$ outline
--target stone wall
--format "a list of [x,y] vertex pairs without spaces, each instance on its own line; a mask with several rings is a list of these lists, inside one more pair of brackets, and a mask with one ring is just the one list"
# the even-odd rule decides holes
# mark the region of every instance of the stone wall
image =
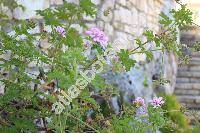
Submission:
[[[174,8],[174,4],[173,0],[92,0],[99,7],[97,18],[95,19],[90,18],[86,17],[85,19],[89,27],[99,27],[103,30],[108,34],[110,41],[113,42],[114,47],[118,47],[128,49],[132,48],[137,47],[134,40],[137,36],[142,38],[142,34],[145,29],[149,28],[155,32],[155,33],[159,32],[159,13],[162,11],[168,13],[171,8]],[[171,81],[171,83],[167,85],[158,87],[159,91],[163,91],[167,93],[172,93],[173,91],[176,79],[176,59],[172,53],[167,53],[163,55],[159,52],[155,52],[153,60],[152,62],[147,61],[145,55],[139,54],[132,57],[138,61],[137,68],[133,68],[130,72],[123,73],[117,76],[110,73],[105,75],[109,81],[115,84],[125,92],[125,95],[136,96],[141,96],[146,98],[146,100],[150,99],[154,94],[154,88],[152,78],[163,74],[163,76]],[[9,10],[10,17],[13,17],[17,19],[42,19],[36,15],[35,10],[39,10],[58,5],[63,3],[63,0],[18,0],[19,3],[26,7],[27,11],[23,11],[20,9],[16,9],[11,12]],[[147,45],[147,48],[155,47],[153,43]],[[109,11],[108,15],[104,17],[104,11]],[[68,1],[78,3],[78,0],[66,0]],[[148,85],[144,85],[144,82],[148,83]],[[81,33],[82,29],[79,28]]]
[[[142,34],[144,30],[148,28],[152,30],[156,33],[158,33],[160,28],[158,23],[159,19],[159,14],[161,11],[168,14],[170,9],[175,8],[175,3],[171,0],[105,0],[107,1],[99,0],[95,0],[99,8],[97,19],[95,21],[88,19],[89,26],[95,26],[100,27],[108,34],[110,39],[113,43],[113,46],[127,49],[131,49],[137,47],[134,41],[135,38],[138,37],[142,38]],[[138,68],[134,68],[129,72],[118,75],[113,77],[112,73],[106,77],[111,80],[109,82],[117,83],[120,88],[124,91],[126,95],[130,95],[130,98],[134,93],[134,96],[141,96],[146,98],[146,100],[150,99],[154,94],[154,90],[161,91],[167,93],[173,93],[176,81],[177,65],[176,63],[177,61],[176,57],[171,53],[167,53],[163,55],[159,52],[155,52],[153,61],[149,62],[146,59],[145,55],[139,54],[132,57],[138,61]],[[152,82],[152,78],[161,75],[165,78],[171,81],[171,83],[164,86],[155,87]],[[107,17],[103,16],[103,11],[108,10],[106,9],[110,9],[110,13]],[[155,46],[152,43],[147,45],[147,48],[151,48]],[[148,86],[144,86],[144,82],[148,82]]]

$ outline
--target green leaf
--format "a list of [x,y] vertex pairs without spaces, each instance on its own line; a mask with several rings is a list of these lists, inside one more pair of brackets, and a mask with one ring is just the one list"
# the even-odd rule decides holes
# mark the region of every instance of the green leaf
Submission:
[[143,34],[145,37],[146,35],[147,41],[152,41],[154,39],[154,35],[152,30],[146,30]]
[[168,27],[172,22],[172,20],[166,15],[162,12],[160,14],[161,20],[158,22],[166,27]]
[[91,2],[91,0],[80,0],[80,6],[86,14],[87,15],[95,16],[93,15],[97,13],[96,12],[95,7],[96,7],[94,3]]
[[121,49],[119,54],[118,52],[118,56],[119,56],[122,63],[125,67],[127,72],[128,71],[129,71],[131,67],[134,67],[136,62],[136,61],[129,58],[130,54],[131,53],[127,50]]

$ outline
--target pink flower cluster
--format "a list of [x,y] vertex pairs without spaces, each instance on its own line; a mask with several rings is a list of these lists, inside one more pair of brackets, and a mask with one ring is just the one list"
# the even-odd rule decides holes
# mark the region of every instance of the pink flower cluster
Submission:
[[108,44],[108,38],[104,32],[97,28],[92,28],[88,30],[87,29],[86,34],[89,35],[93,40],[93,41],[98,43],[104,48],[106,48]]
[[137,105],[140,104],[138,105],[144,106],[145,104],[144,99],[140,97],[138,97],[132,102]]
[[162,97],[154,97],[150,102],[152,106],[153,104],[154,109],[155,108],[162,106],[164,103],[164,101]]
[[[154,108],[161,107],[164,103],[164,101],[162,97],[154,97],[150,102],[150,103]],[[139,97],[137,97],[133,102],[133,103],[138,105],[138,104],[142,106],[145,106],[145,103],[143,98]]]
[[58,26],[55,28],[56,32],[58,32],[62,37],[66,37],[65,36],[66,33],[64,28],[60,26]]

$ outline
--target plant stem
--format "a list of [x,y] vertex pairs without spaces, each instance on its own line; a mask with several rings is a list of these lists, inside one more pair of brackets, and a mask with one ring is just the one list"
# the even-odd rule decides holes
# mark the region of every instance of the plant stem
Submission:
[[158,51],[163,49],[161,47],[160,49],[156,49],[143,51],[138,51],[137,53],[137,51],[130,54],[142,53],[144,53],[150,51]]
[[75,119],[80,122],[84,125],[95,131],[96,133],[100,133],[100,132],[88,124],[79,119],[74,116],[70,114],[67,114],[74,119]]

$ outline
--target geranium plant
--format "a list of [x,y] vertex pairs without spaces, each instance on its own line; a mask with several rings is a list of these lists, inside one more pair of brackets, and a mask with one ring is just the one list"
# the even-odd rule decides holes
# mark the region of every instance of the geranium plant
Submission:
[[[15,20],[15,24],[10,26],[12,33],[5,30],[0,30],[0,54],[9,56],[9,59],[2,56],[0,60],[1,74],[0,81],[5,91],[0,97],[0,129],[4,132],[35,132],[39,131],[54,132],[114,132],[118,133],[125,132],[129,133],[134,132],[156,131],[168,125],[170,120],[164,115],[166,111],[161,108],[164,103],[164,99],[155,97],[149,102],[145,103],[143,98],[137,98],[132,103],[126,104],[121,101],[120,112],[116,114],[110,104],[110,99],[114,96],[121,96],[120,90],[111,84],[107,83],[100,73],[96,74],[93,80],[86,85],[83,89],[78,88],[78,94],[70,99],[69,105],[65,103],[66,97],[71,95],[69,91],[70,86],[74,85],[78,79],[82,76],[80,72],[91,69],[92,65],[101,57],[106,61],[102,63],[104,72],[112,69],[115,74],[123,71],[129,71],[132,66],[137,62],[128,56],[139,53],[145,53],[150,61],[153,56],[153,51],[172,52],[184,59],[184,55],[182,52],[182,45],[177,42],[177,27],[183,27],[192,24],[192,13],[187,9],[185,5],[181,5],[180,10],[171,10],[172,19],[163,13],[160,14],[160,23],[162,26],[162,30],[158,35],[151,30],[146,30],[143,34],[146,39],[145,43],[139,38],[135,39],[136,48],[130,50],[122,49],[119,51],[113,51],[112,57],[105,57],[104,53],[108,48],[112,48],[112,44],[106,34],[99,27],[87,27],[83,20],[85,16],[95,17],[97,9],[93,3],[89,0],[80,0],[80,5],[66,2],[62,5],[57,6],[53,9],[49,8],[41,11],[37,11],[38,15],[42,16],[44,20],[43,30],[34,33],[35,28],[40,25],[31,20]],[[60,105],[65,107],[59,113],[55,113],[55,108],[54,103],[59,101]],[[146,45],[150,42],[156,43],[155,49],[146,49]],[[80,33],[77,29],[73,27],[74,23],[84,29],[84,33]],[[89,48],[92,51],[89,57],[85,53]],[[2,1],[3,5],[7,6],[6,1]],[[67,95],[61,97],[61,93]],[[2,15],[2,20],[6,16]]]

